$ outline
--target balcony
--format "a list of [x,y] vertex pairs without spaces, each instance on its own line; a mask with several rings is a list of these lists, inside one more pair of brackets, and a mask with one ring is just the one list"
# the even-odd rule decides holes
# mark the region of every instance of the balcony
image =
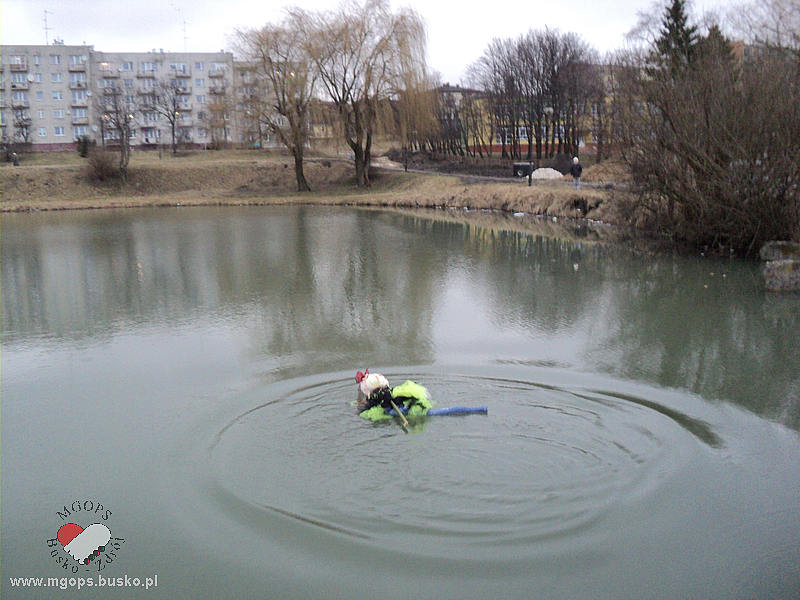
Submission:
[[72,125],[88,125],[89,121],[88,117],[81,117],[73,116],[72,119]]
[[192,93],[192,88],[189,86],[181,86],[183,87],[176,88],[176,93],[180,95],[188,95]]
[[86,72],[86,65],[85,63],[81,63],[79,64],[70,64],[68,67],[69,72]]
[[105,78],[119,78],[120,76],[119,72],[115,70],[111,69],[106,69],[108,70],[99,70],[98,73],[100,77]]
[[11,102],[11,107],[15,109],[20,108],[29,108],[30,104],[28,100],[20,100],[12,99]]
[[226,92],[226,87],[224,86],[210,86],[209,91],[212,94],[217,94],[224,95]]
[[136,73],[136,77],[139,78],[155,78],[156,76],[156,71],[152,70],[147,70],[149,71],[139,71]]
[[73,99],[71,102],[71,107],[88,107],[88,103],[87,99],[83,98],[85,99]]
[[170,70],[170,74],[175,77],[180,78],[191,78],[191,70],[189,69],[184,70],[186,71],[178,70]]
[[14,90],[28,90],[29,86],[28,82],[16,82],[11,84],[11,89]]
[[104,95],[108,96],[119,95],[123,92],[121,88],[113,87],[106,87],[101,89]]
[[86,89],[87,86],[86,82],[81,82],[77,81],[75,82],[71,82],[69,86],[70,90],[75,90]]
[[225,70],[221,69],[216,69],[209,71],[208,76],[212,78],[221,78],[225,76]]
[[178,111],[183,113],[184,112],[191,112],[193,109],[191,104],[182,104],[178,106]]
[[27,63],[20,63],[16,64],[9,64],[11,72],[26,72],[28,71],[28,67]]

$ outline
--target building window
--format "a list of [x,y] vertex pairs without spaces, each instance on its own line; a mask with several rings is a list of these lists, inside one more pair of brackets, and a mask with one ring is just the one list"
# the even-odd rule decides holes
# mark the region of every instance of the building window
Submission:
[[12,92],[12,100],[16,101],[17,102],[26,102],[27,100],[27,96],[26,92],[22,91],[16,91]]
[[71,55],[70,58],[70,64],[73,65],[82,65],[86,63],[86,56],[84,55]]
[[169,68],[174,71],[180,73],[185,74],[187,70],[187,66],[186,63],[170,63]]
[[38,133],[39,137],[46,137],[47,135],[47,133],[46,128],[42,127],[41,127],[39,128],[38,129]]
[[88,114],[87,108],[74,108],[72,112],[74,118],[85,118],[89,115]]
[[56,119],[63,119],[65,114],[63,109],[57,109],[53,111],[53,118]]
[[73,126],[73,135],[74,139],[78,139],[84,136],[88,136],[88,127],[84,125],[82,126]]
[[42,74],[40,73],[35,73],[34,76],[34,81],[37,83],[41,83],[42,81]]
[[65,135],[65,128],[62,126],[57,126],[55,127],[54,128],[54,135],[60,137]]
[[70,73],[70,83],[73,85],[77,85],[80,87],[84,86],[86,82],[86,73],[80,72],[76,72],[74,73]]
[[131,61],[124,61],[121,67],[122,71],[133,71],[133,62]]
[[130,89],[134,87],[134,81],[131,79],[124,79],[124,86],[126,89]]
[[205,87],[204,86],[204,79],[196,79],[195,82],[196,87],[201,88]]
[[10,64],[17,65],[25,65],[26,63],[25,56],[21,55],[12,55],[10,58]]
[[86,92],[83,90],[76,90],[72,92],[72,102],[76,104],[79,103],[86,103]]
[[197,97],[196,95],[196,100],[198,103],[199,104],[205,104],[205,96],[203,95],[198,95]]
[[49,63],[52,65],[60,65],[61,63],[61,55],[50,55],[49,58]]
[[36,54],[38,55],[33,55],[33,59],[35,67],[40,65],[40,55]]
[[55,100],[63,100],[63,92],[61,91],[53,91],[52,94],[52,99]]
[[154,62],[142,62],[141,65],[141,70],[144,72],[152,72],[157,70],[157,64]]
[[195,70],[199,71],[203,71],[204,67],[204,63],[200,62],[196,62],[195,65]]
[[39,101],[43,101],[43,92],[41,91],[37,91],[36,94],[36,100]]
[[51,74],[51,82],[54,83],[60,83],[63,81],[62,74],[63,73],[57,72]]
[[44,119],[45,117],[45,111],[43,110],[38,110],[37,115],[39,119]]

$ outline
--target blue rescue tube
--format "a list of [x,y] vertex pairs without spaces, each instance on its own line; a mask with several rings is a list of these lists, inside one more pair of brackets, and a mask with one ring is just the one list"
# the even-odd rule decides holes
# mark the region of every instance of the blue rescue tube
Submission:
[[[442,416],[455,415],[478,414],[488,414],[488,406],[469,407],[457,406],[456,407],[440,408],[437,409],[433,408],[427,411],[426,416]],[[392,416],[397,416],[397,413],[393,409],[387,412]]]
[[488,414],[488,406],[466,407],[461,407],[457,406],[455,407],[431,409],[425,414],[432,416],[459,415],[470,414]]

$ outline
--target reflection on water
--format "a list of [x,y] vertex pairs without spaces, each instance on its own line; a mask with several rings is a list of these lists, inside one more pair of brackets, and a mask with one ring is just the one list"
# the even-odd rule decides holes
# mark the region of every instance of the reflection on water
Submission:
[[[85,214],[4,216],[2,287],[4,344],[12,345],[40,337],[52,343],[101,339],[140,325],[186,323],[212,315],[218,320],[247,321],[252,351],[282,357],[287,365],[326,366],[369,361],[373,364],[420,364],[439,358],[437,348],[463,353],[465,344],[498,360],[526,360],[517,349],[522,342],[541,342],[527,362],[547,361],[690,390],[707,398],[730,400],[799,428],[800,316],[795,296],[772,296],[761,291],[757,264],[669,257],[633,257],[600,245],[524,233],[387,213],[324,211],[302,208],[267,212],[244,209],[232,215],[223,211],[159,211],[156,220],[147,212],[132,215],[109,212]],[[485,346],[482,328],[509,332],[508,345]],[[462,317],[488,308],[492,317],[460,325]]]
[[[169,597],[271,596],[284,598],[375,597],[538,597],[640,597],[645,588],[658,597],[796,597],[800,584],[800,511],[796,491],[800,481],[800,315],[796,297],[764,294],[757,263],[643,256],[597,242],[603,232],[509,217],[395,212],[315,207],[106,211],[2,216],[3,575],[47,575],[52,566],[42,541],[52,537],[52,514],[69,499],[94,497],[115,508],[112,529],[128,531],[124,570],[158,574]],[[371,425],[353,414],[354,372],[365,367],[383,371],[394,384],[413,377],[428,386],[439,406],[488,404],[486,416],[430,419],[405,432],[391,422]],[[395,587],[386,587],[386,565],[403,565]],[[17,598],[4,579],[2,595]]]

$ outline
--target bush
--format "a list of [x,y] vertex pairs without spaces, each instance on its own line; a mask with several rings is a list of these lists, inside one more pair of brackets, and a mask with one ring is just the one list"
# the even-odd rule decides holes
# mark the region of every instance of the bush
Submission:
[[93,149],[88,155],[87,175],[90,181],[97,182],[107,182],[116,179],[121,175],[117,163],[117,158],[116,154],[102,150]]
[[625,151],[639,195],[639,219],[648,220],[654,231],[701,249],[731,249],[742,255],[753,255],[769,239],[797,239],[800,234],[800,115],[798,65],[785,53],[738,63],[722,55],[701,56],[696,63],[678,73],[645,79],[639,89],[640,109],[631,122],[629,148]]
[[88,136],[80,136],[77,141],[77,150],[80,157],[86,158],[89,156],[90,146],[90,140]]

